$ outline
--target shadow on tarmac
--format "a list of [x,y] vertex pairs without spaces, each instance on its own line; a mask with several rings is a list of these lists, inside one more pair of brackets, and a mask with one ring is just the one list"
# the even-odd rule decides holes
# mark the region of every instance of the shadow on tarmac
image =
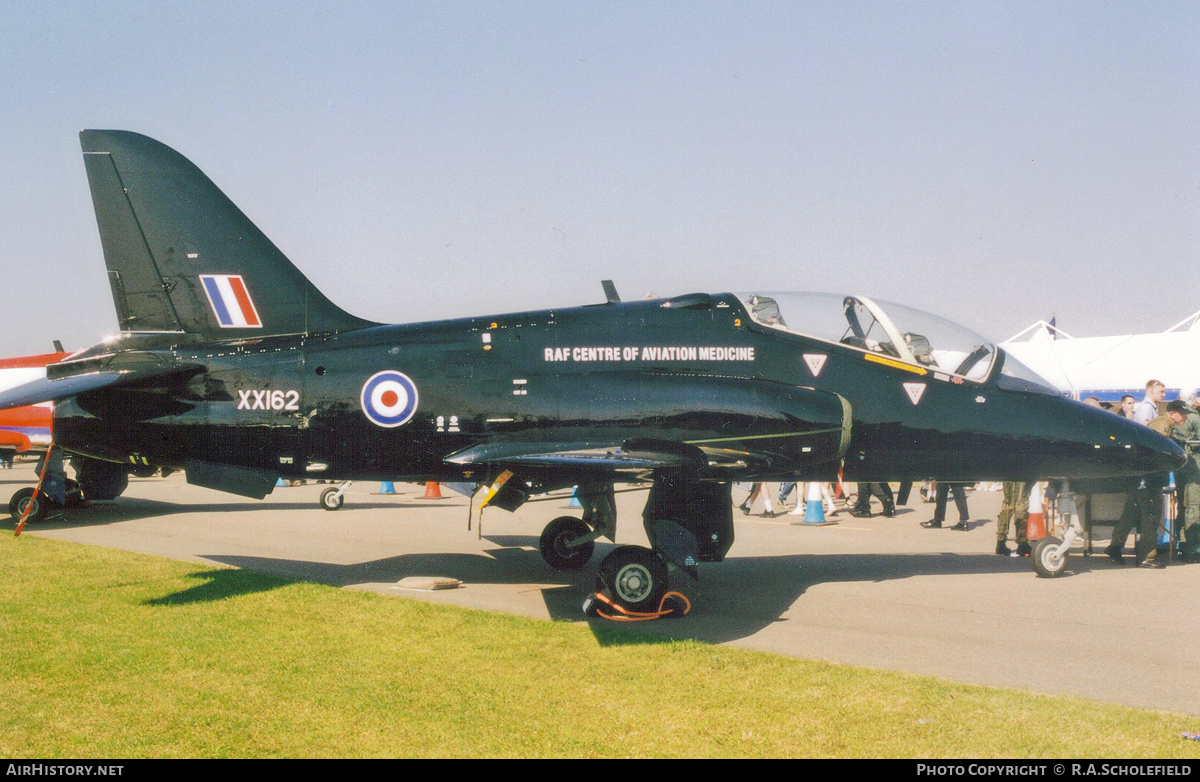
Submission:
[[[692,603],[693,613],[680,619],[620,624],[597,618],[589,622],[598,640],[604,644],[658,642],[664,639],[691,639],[709,643],[723,643],[749,637],[782,620],[790,608],[814,585],[845,582],[874,583],[922,576],[1012,573],[1030,573],[1028,558],[1008,558],[982,553],[805,553],[727,558],[723,563],[700,566],[701,579],[694,581],[679,571],[672,574],[670,588],[684,593]],[[392,584],[409,576],[449,576],[463,581],[466,589],[479,585],[528,585],[538,592],[552,620],[583,621],[582,602],[595,588],[595,566],[616,546],[599,541],[590,565],[576,572],[553,571],[539,556],[537,535],[483,535],[492,548],[480,554],[450,553],[408,554],[346,565],[325,562],[217,554],[202,555],[205,559],[241,570],[213,569],[196,574],[197,584],[185,590],[150,601],[149,605],[166,606],[208,602],[277,588],[298,579],[339,587]],[[125,497],[118,503],[95,503],[27,528],[41,530],[68,529],[177,514],[215,512],[212,503],[177,503]],[[406,501],[396,497],[354,502],[328,518],[348,517],[348,509],[435,508],[431,501]],[[1073,554],[1061,579],[1091,571],[1096,560]],[[313,512],[318,507],[316,501],[271,503],[272,510]],[[223,514],[264,508],[262,502],[250,500],[220,505]],[[0,529],[15,529],[15,520],[5,519]],[[911,508],[897,508],[898,514],[914,513]],[[980,518],[971,522],[972,527],[989,522]]]
[[[266,505],[260,501],[228,502],[216,506],[212,503],[178,503],[122,497],[119,502],[93,502],[86,507],[65,509],[52,507],[44,520],[35,524],[27,524],[27,529],[49,530],[64,529],[190,513],[234,513],[268,508],[274,510],[312,511],[320,507],[318,501],[302,502],[277,502]],[[429,501],[407,502],[395,499],[388,501],[355,501],[338,511],[331,512],[331,519],[347,510],[430,508]],[[0,523],[0,529],[14,529],[16,521],[6,514],[4,523]]]
[[[723,563],[701,567],[701,579],[694,581],[678,571],[671,576],[671,588],[685,593],[693,605],[693,614],[679,619],[632,623],[615,623],[601,619],[589,620],[601,643],[644,643],[670,638],[720,643],[746,638],[777,622],[811,586],[840,582],[878,582],[924,576],[1030,572],[1029,559],[980,554],[921,553],[917,554],[810,554],[729,558]],[[484,554],[410,554],[348,565],[307,561],[207,554],[204,558],[238,568],[343,587],[393,583],[409,576],[444,576],[460,579],[468,590],[472,585],[554,583],[539,590],[552,620],[583,621],[582,601],[595,587],[595,564],[615,546],[599,544],[590,566],[570,574],[552,570],[539,557],[536,537],[509,536],[485,539],[500,546]],[[1088,559],[1072,556],[1067,576],[1090,571]],[[164,604],[204,598],[199,588],[163,599]],[[214,571],[213,579],[224,580],[223,571]]]

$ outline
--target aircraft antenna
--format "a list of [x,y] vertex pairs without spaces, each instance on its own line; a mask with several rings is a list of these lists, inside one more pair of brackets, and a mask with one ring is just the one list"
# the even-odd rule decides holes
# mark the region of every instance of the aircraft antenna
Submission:
[[602,286],[607,299],[607,303],[614,304],[620,303],[621,300],[615,288],[615,286],[612,280],[602,280]]

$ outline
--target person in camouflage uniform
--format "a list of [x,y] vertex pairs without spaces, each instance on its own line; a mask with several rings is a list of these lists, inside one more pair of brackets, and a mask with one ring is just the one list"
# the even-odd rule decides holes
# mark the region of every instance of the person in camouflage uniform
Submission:
[[1188,452],[1188,461],[1176,474],[1177,484],[1182,484],[1184,519],[1181,531],[1180,554],[1192,560],[1200,555],[1200,415],[1182,401],[1177,400],[1169,403],[1167,414],[1173,424],[1171,437]]
[[1015,534],[1017,545],[1016,555],[1028,556],[1031,550],[1027,537],[1029,508],[1029,497],[1032,484],[1021,482],[1004,482],[1003,487],[1003,501],[997,520],[997,542],[995,554],[1008,557],[1011,553],[1006,544],[1010,522],[1015,519]]

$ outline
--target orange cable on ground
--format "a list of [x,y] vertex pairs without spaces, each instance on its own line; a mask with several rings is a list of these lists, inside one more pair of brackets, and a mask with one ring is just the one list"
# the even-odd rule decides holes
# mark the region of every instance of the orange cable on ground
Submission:
[[678,614],[674,607],[665,608],[668,599],[677,598],[683,602],[683,609],[679,616],[685,615],[690,612],[690,602],[682,593],[674,592],[666,592],[660,602],[658,611],[645,613],[630,611],[613,602],[603,594],[596,592],[594,597],[620,614],[621,615],[609,615],[597,609],[596,614],[604,618],[614,621],[634,622],[639,621],[648,621]]

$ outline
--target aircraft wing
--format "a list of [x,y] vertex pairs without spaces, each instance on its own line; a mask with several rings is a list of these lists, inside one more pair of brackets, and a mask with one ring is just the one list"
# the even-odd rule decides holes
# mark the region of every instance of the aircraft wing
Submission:
[[[493,442],[476,445],[447,457],[447,461],[459,465],[490,464],[512,469],[541,470],[571,469],[594,470],[598,472],[622,472],[641,473],[663,468],[689,467],[693,469],[718,468],[735,471],[740,468],[761,468],[772,463],[771,455],[741,448],[720,447],[709,443],[686,443],[638,438],[611,444],[558,442]],[[797,437],[841,433],[840,428],[795,433]]]
[[664,467],[677,467],[683,463],[683,458],[677,454],[624,449],[621,444],[602,445],[591,443],[567,443],[539,442],[535,443],[486,443],[471,447],[448,457],[447,461],[459,465],[493,464],[511,468],[593,468],[600,470],[644,471]]
[[578,443],[537,443],[511,447],[515,444],[494,444],[476,445],[445,459],[452,464],[496,464],[506,468],[548,469],[563,468],[627,471],[637,473],[667,467],[679,467],[684,459],[670,453],[637,452],[624,450],[620,445],[601,447]]

